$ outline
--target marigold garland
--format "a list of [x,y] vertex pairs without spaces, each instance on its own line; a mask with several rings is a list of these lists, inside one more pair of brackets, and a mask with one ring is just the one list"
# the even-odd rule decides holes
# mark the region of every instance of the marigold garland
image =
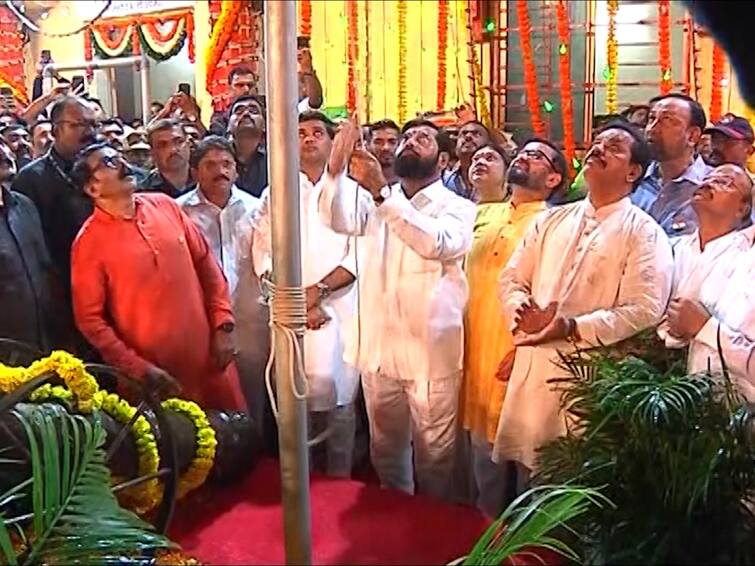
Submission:
[[524,77],[528,108],[529,108],[531,122],[534,133],[538,136],[545,136],[545,127],[540,115],[540,106],[538,89],[536,68],[535,68],[531,38],[532,31],[529,17],[527,0],[517,0],[517,14],[519,25],[519,34],[521,45],[524,70]]
[[488,106],[487,99],[482,82],[482,73],[476,49],[472,44],[470,53],[473,76],[473,79],[475,83],[475,90],[477,105],[479,112],[480,121],[490,128],[492,124],[490,112]]
[[311,0],[300,0],[300,16],[299,35],[306,37],[311,37],[312,29],[312,7]]
[[195,402],[173,398],[167,400],[162,403],[164,409],[182,414],[191,420],[196,429],[196,449],[194,457],[189,467],[180,478],[176,495],[180,498],[200,486],[205,482],[214,463],[217,444],[216,436],[204,411]]
[[234,31],[234,24],[242,8],[244,3],[234,0],[222,0],[220,15],[212,28],[212,32],[205,53],[206,83],[206,88],[209,93],[211,84],[226,46],[228,43]]
[[407,60],[408,56],[407,45],[407,7],[406,0],[398,0],[397,11],[398,9],[398,41],[399,45],[398,60],[398,113],[399,123],[402,124],[406,121],[407,115]]
[[92,409],[93,398],[99,389],[97,382],[94,377],[87,372],[82,361],[63,351],[54,351],[50,356],[36,361],[26,368],[22,367],[11,367],[0,363],[0,393],[8,394],[26,382],[40,375],[50,372],[56,373],[76,397],[79,410],[83,413],[89,413]]
[[711,97],[709,117],[712,122],[718,121],[721,117],[723,109],[723,85],[726,60],[726,56],[724,51],[716,41],[713,46],[712,61]]
[[569,178],[573,177],[573,160],[575,156],[575,147],[570,67],[570,36],[568,6],[566,0],[559,0],[557,4],[557,28],[559,40],[559,82],[562,113],[562,119],[564,134],[564,151],[567,163]]
[[671,36],[670,7],[669,0],[658,0],[658,30],[659,52],[659,61],[661,72],[661,77],[660,90],[662,94],[667,94],[672,90],[673,86],[671,63],[671,46],[670,48]]
[[608,16],[608,24],[606,50],[606,59],[607,63],[606,74],[606,114],[616,114],[618,110],[617,77],[618,79],[618,42],[616,38],[616,18],[618,11],[618,0],[609,0],[607,4]]
[[354,0],[347,1],[347,16],[348,34],[347,57],[347,109],[350,114],[355,112],[357,105],[357,81],[356,66],[359,54],[358,51],[358,27],[359,23],[358,12],[358,3]]
[[438,0],[438,25],[437,48],[438,73],[436,93],[437,91],[437,99],[436,106],[439,111],[445,108],[446,89],[447,67],[448,27],[448,0]]

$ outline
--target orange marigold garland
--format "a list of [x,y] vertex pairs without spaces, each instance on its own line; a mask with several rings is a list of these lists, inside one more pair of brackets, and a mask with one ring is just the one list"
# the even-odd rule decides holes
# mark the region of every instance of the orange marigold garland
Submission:
[[659,52],[659,61],[661,72],[661,79],[660,90],[662,94],[667,94],[672,90],[673,86],[671,63],[671,49],[670,45],[671,37],[670,6],[669,0],[658,0],[658,30]]
[[312,7],[311,0],[300,0],[300,14],[299,35],[306,37],[311,37],[312,27]]
[[358,12],[358,3],[354,0],[347,0],[348,43],[347,48],[347,77],[348,82],[347,87],[347,109],[351,115],[356,109],[357,105],[357,83],[356,68],[358,57],[358,27],[359,23]]
[[726,58],[725,53],[718,43],[714,43],[712,57],[712,82],[711,86],[710,119],[713,123],[721,118],[723,106],[723,86]]
[[603,75],[606,80],[606,113],[611,114],[616,114],[618,110],[617,79],[618,71],[618,43],[616,37],[616,18],[618,11],[618,0],[609,0],[607,5],[608,15],[608,24],[606,48],[606,59],[607,65]]
[[446,61],[448,38],[448,0],[438,0],[438,26],[437,51],[438,67],[437,90],[437,110],[441,110],[445,107],[446,89],[446,80],[447,68]]
[[188,47],[188,55],[190,63],[195,63],[195,55],[194,32],[194,20],[193,11],[187,15],[186,20],[186,28]]
[[538,136],[544,136],[545,132],[544,124],[540,116],[540,107],[537,80],[537,75],[533,57],[533,50],[531,40],[531,35],[532,31],[529,17],[527,0],[517,0],[517,15],[519,23],[520,33],[520,38],[524,68],[524,77],[528,108],[529,108],[531,122],[534,133]]
[[206,70],[206,87],[208,92],[216,71],[226,46],[232,35],[235,28],[233,24],[236,20],[243,6],[243,2],[239,2],[235,0],[222,0],[220,16],[212,28],[212,32],[205,52]]
[[399,52],[398,57],[399,61],[398,78],[398,115],[399,123],[402,124],[406,121],[407,115],[407,59],[408,55],[407,48],[407,5],[406,0],[398,0],[397,11],[398,9],[398,34]]
[[559,82],[562,112],[562,119],[564,134],[564,151],[567,161],[570,177],[573,177],[573,160],[575,156],[575,147],[570,67],[570,36],[568,6],[566,0],[559,0],[557,6],[557,28],[559,40]]

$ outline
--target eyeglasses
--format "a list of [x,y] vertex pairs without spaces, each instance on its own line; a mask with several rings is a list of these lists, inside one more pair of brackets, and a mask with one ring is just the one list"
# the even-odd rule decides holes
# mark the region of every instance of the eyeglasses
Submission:
[[104,167],[109,169],[118,170],[122,165],[122,160],[121,156],[116,154],[117,155],[107,155],[101,158],[99,164],[94,168],[93,173]]
[[521,149],[517,155],[523,155],[529,158],[540,160],[547,162],[550,167],[553,171],[556,171],[556,168],[552,160],[548,157],[546,153],[538,149]]

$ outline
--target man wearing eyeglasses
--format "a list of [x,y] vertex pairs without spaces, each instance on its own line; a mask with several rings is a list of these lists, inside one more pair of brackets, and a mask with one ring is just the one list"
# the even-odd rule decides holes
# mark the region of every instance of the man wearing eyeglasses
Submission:
[[93,204],[71,178],[71,172],[76,154],[84,147],[95,140],[97,125],[94,112],[89,103],[80,97],[66,96],[55,103],[51,111],[50,118],[54,140],[52,147],[45,155],[36,159],[20,171],[12,185],[12,189],[29,197],[34,203],[39,213],[44,235],[54,268],[54,287],[58,292],[55,298],[66,312],[63,332],[55,346],[73,349],[83,355],[88,353],[87,344],[75,333],[71,309],[70,270],[70,251],[73,241],[82,225],[92,212]]
[[[441,180],[437,126],[427,120],[413,120],[404,125],[394,167],[401,182],[388,186],[379,161],[369,152],[353,148],[360,138],[357,124],[346,122],[336,137],[328,166],[328,175],[320,202],[322,214],[336,231],[360,237],[357,258],[359,305],[358,322],[347,340],[345,359],[361,371],[369,424],[371,460],[384,486],[414,493],[414,470],[419,491],[439,498],[450,499],[456,443],[456,429],[463,346],[463,316],[468,290],[461,262],[471,246],[476,205],[446,189]],[[348,163],[350,176],[360,184],[359,189],[344,177]]]
[[20,341],[44,352],[49,349],[57,307],[52,300],[49,276],[52,268],[43,236],[39,217],[33,203],[25,196],[9,190],[10,182],[17,171],[13,153],[4,143],[0,143],[0,313],[0,337]]
[[72,279],[74,312],[77,326],[106,362],[139,379],[145,379],[147,386],[165,392],[181,387],[183,396],[208,408],[237,410],[245,407],[235,367],[234,323],[227,284],[218,264],[204,237],[173,199],[161,194],[135,193],[136,183],[133,172],[119,152],[104,144],[96,144],[84,149],[73,168],[73,176],[95,203],[95,211],[82,228],[72,248]]
[[536,467],[536,449],[566,432],[565,416],[560,409],[560,395],[548,380],[564,375],[557,352],[613,344],[659,323],[668,300],[673,268],[670,245],[664,232],[650,216],[631,203],[629,196],[634,186],[641,180],[650,158],[648,146],[640,132],[628,124],[616,122],[607,125],[596,137],[586,155],[584,172],[589,196],[582,201],[550,209],[535,220],[501,275],[499,292],[504,316],[514,334],[515,355],[499,422],[493,457],[497,462],[512,461],[517,463],[524,484],[530,471]]

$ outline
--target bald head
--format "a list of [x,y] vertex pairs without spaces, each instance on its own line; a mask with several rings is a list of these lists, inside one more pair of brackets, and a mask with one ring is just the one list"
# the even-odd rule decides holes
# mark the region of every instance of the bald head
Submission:
[[707,223],[714,223],[736,229],[742,226],[749,218],[752,210],[753,188],[753,182],[746,170],[737,164],[723,164],[710,171],[693,195],[692,203],[702,227]]
[[89,103],[80,97],[67,96],[55,103],[50,115],[53,126],[54,146],[57,152],[66,159],[73,159],[82,148],[94,142],[96,133],[96,119],[94,111]]

